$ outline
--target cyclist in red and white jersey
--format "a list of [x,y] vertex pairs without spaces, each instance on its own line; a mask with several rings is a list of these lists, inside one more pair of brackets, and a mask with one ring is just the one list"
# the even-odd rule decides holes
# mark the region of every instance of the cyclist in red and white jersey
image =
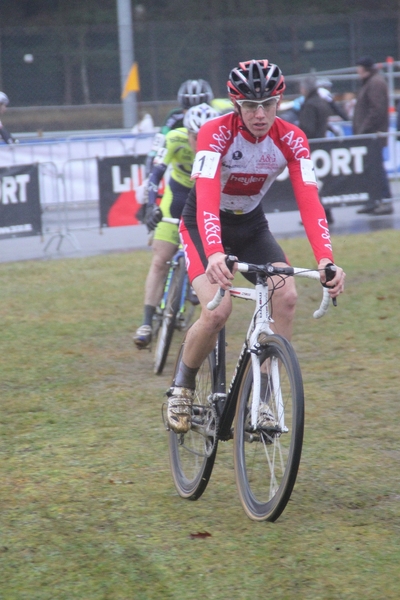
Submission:
[[[332,247],[324,209],[320,201],[308,142],[304,133],[296,126],[277,117],[276,110],[285,89],[284,77],[278,66],[266,60],[253,60],[241,63],[230,72],[228,83],[228,94],[234,105],[234,112],[219,117],[208,122],[200,129],[192,175],[196,182],[189,196],[182,214],[180,233],[185,252],[189,277],[203,307],[200,317],[188,332],[180,369],[173,388],[169,392],[167,415],[169,425],[175,432],[187,432],[191,425],[191,407],[194,398],[195,380],[198,369],[215,344],[218,332],[223,327],[231,312],[231,299],[228,293],[215,311],[209,311],[205,305],[213,298],[218,287],[229,289],[233,277],[225,263],[226,253],[235,255],[242,261],[257,263],[271,262],[283,266],[287,264],[287,258],[270,231],[261,202],[270,187],[287,165],[303,223],[321,273],[321,282],[325,283],[324,266],[333,262]],[[296,291],[293,278],[289,278],[275,290],[271,305],[275,331],[290,340],[296,302]],[[332,298],[343,292],[345,273],[337,266],[335,277],[329,284]]]

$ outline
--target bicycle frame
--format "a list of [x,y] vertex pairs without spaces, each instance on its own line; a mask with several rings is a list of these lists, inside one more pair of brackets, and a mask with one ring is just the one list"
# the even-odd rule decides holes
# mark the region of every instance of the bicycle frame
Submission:
[[165,309],[167,296],[168,296],[168,292],[172,278],[173,272],[173,268],[174,270],[173,264],[175,260],[175,255],[171,262],[170,260],[170,265],[164,287],[163,296],[160,302],[160,308],[162,311]]
[[[219,334],[215,352],[216,364],[216,377],[218,392],[213,398],[213,404],[220,419],[218,439],[226,441],[232,437],[231,429],[239,391],[239,384],[245,362],[243,357],[249,352],[253,363],[254,387],[254,397],[259,400],[252,403],[251,422],[251,428],[256,430],[261,388],[260,371],[257,367],[257,362],[262,351],[263,336],[275,335],[270,324],[274,322],[271,316],[268,303],[270,291],[269,282],[257,274],[257,282],[255,288],[233,287],[229,290],[231,297],[247,300],[251,300],[256,303],[244,343],[235,368],[228,391],[226,393],[225,348],[225,328]],[[278,421],[281,431],[285,431],[284,413],[279,383],[279,367],[277,359],[273,359],[271,369],[271,375],[274,386],[275,402],[278,408]],[[330,299],[327,289],[323,287],[323,298],[319,309],[314,312],[314,318],[320,318],[326,313]],[[293,268],[294,275],[320,280],[319,272],[298,268]],[[217,306],[222,299],[223,295],[221,291],[208,306],[211,310]],[[238,270],[245,273],[248,269],[246,264],[238,263]]]
[[[159,305],[161,310],[163,311],[165,307],[169,289],[170,284],[172,279],[173,271],[177,264],[180,257],[184,256],[183,250],[180,246],[170,262],[170,268],[168,272],[164,287],[163,295]],[[164,222],[176,225],[179,223],[179,219],[175,218],[164,217],[161,219],[163,223]],[[180,310],[181,312],[185,299],[185,295],[182,294],[180,305]],[[187,284],[183,287],[187,288]]]
[[[170,262],[170,266],[165,283],[163,294],[163,296],[161,300],[160,305],[161,310],[164,310],[169,289],[171,282],[174,269],[178,263],[180,257],[184,256],[184,253],[182,249],[178,249],[178,250],[175,254]],[[180,302],[180,310],[182,310],[182,305],[184,304],[185,296],[187,285],[185,285],[183,291],[182,289],[182,294]]]
[[180,331],[184,331],[189,327],[194,311],[194,307],[198,303],[192,295],[188,277],[185,266],[184,252],[180,247],[169,263],[170,267],[166,279],[162,299],[156,312],[157,320],[153,320],[154,325],[153,333],[156,344],[154,358],[154,371],[157,375],[161,374],[166,363],[170,347],[175,330]]

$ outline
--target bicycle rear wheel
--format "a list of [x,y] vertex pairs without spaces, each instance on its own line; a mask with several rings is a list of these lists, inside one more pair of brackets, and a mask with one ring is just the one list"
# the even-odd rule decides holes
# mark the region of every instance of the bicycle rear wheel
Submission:
[[174,331],[177,316],[180,307],[183,287],[185,281],[186,273],[185,269],[184,258],[180,257],[174,269],[168,292],[167,298],[160,329],[158,333],[154,362],[154,373],[158,375],[162,374],[166,362],[172,339]]
[[273,421],[267,421],[260,415],[255,430],[251,428],[250,417],[253,400],[253,368],[250,356],[241,384],[235,418],[234,437],[234,458],[236,482],[240,499],[247,516],[256,521],[266,520],[275,521],[281,514],[289,501],[296,479],[301,455],[304,426],[304,396],[301,372],[295,352],[287,340],[278,335],[268,336],[259,358],[260,367],[263,379],[261,408],[265,411],[269,410],[268,417]]
[[[176,489],[181,497],[192,500],[196,500],[202,495],[206,488],[212,472],[216,454],[218,441],[217,434],[217,418],[212,403],[212,396],[214,388],[215,355],[213,351],[205,360],[198,373],[196,381],[196,394],[193,406],[192,423],[191,429],[186,434],[177,434],[172,431],[169,432],[169,445],[170,467]],[[177,372],[183,351],[184,344],[182,344],[176,366],[174,380]]]
[[152,336],[153,340],[157,340],[159,331],[162,323],[162,319],[163,311],[160,305],[160,303],[156,308],[156,310],[153,316],[152,323]]
[[190,284],[187,275],[183,283],[184,289],[183,293],[184,297],[184,302],[182,302],[177,317],[175,326],[179,331],[184,332],[188,330],[192,323],[196,308],[200,304],[196,294]]

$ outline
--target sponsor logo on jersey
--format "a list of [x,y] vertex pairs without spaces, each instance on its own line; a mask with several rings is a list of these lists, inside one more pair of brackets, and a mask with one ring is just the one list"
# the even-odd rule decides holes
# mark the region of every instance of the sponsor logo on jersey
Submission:
[[231,173],[222,191],[226,194],[231,195],[257,195],[261,190],[269,174],[259,174],[237,173]]
[[213,142],[210,144],[210,148],[216,152],[220,153],[224,151],[229,141],[232,137],[232,132],[225,126],[221,125],[218,130],[218,132],[213,133],[212,138]]
[[280,140],[284,142],[289,146],[293,153],[294,157],[298,160],[301,158],[310,158],[310,153],[307,147],[305,139],[301,136],[295,137],[295,131],[291,130],[284,135]]
[[265,154],[263,153],[259,159],[257,161],[256,168],[259,169],[267,168],[270,169],[274,169],[278,168],[277,160],[275,155],[273,154]]
[[233,160],[241,160],[239,159],[243,158],[243,153],[239,150],[237,150],[233,152],[232,157]]
[[329,230],[326,219],[320,219],[322,218],[318,219],[318,225],[322,230],[321,237],[324,241],[324,246],[330,250],[331,251],[332,251],[332,247],[330,235]]
[[203,213],[204,219],[204,226],[206,237],[206,241],[208,245],[221,244],[220,227],[219,222],[219,218],[214,214],[206,211]]

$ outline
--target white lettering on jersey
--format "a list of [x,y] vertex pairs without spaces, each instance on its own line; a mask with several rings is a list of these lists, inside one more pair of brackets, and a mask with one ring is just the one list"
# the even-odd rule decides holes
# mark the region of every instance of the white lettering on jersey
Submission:
[[301,173],[303,182],[307,185],[312,185],[316,186],[317,184],[315,172],[313,162],[309,159],[301,158],[300,163]]
[[194,163],[192,168],[191,179],[204,178],[208,178],[213,179],[216,173],[221,154],[217,152],[204,150],[198,152],[195,157]]
[[325,243],[324,246],[330,250],[331,251],[332,251],[332,247],[331,240],[328,227],[327,227],[325,219],[318,219],[318,223],[319,227],[323,229],[323,234],[322,232],[321,236],[323,240],[327,240],[328,243]]
[[305,140],[304,138],[300,136],[294,139],[294,130],[290,131],[281,138],[281,141],[285,142],[289,146],[293,152],[294,156],[298,161],[301,158],[309,158],[310,156],[309,150],[303,144]]
[[210,144],[210,148],[217,152],[222,152],[226,147],[228,142],[232,136],[232,132],[225,126],[219,126],[219,133],[214,133],[212,137],[216,144]]
[[241,175],[236,174],[232,174],[230,178],[232,181],[240,183],[245,186],[249,185],[253,183],[263,183],[265,180],[267,176],[265,175],[261,176],[253,175],[249,175],[245,174]]
[[204,224],[206,236],[206,240],[208,245],[219,244],[221,243],[220,230],[219,221],[218,217],[214,214],[209,212],[204,212]]

